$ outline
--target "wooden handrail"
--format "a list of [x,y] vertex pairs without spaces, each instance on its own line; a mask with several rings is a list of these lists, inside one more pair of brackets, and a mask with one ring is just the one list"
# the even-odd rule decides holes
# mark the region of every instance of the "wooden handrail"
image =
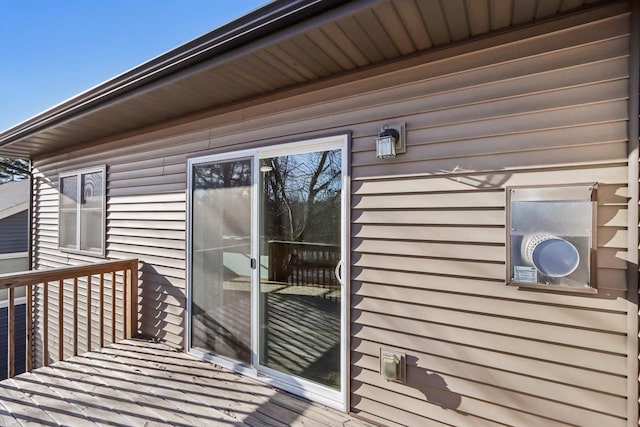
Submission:
[[[112,342],[116,341],[116,292],[118,273],[122,274],[120,283],[122,287],[122,338],[131,338],[137,334],[137,293],[138,259],[128,259],[65,267],[5,274],[0,274],[0,289],[8,289],[8,352],[7,377],[14,376],[16,368],[15,363],[16,331],[15,322],[15,288],[26,287],[26,358],[25,371],[29,371],[36,365],[34,352],[35,334],[34,324],[37,316],[40,320],[40,332],[42,364],[48,366],[50,354],[56,354],[58,360],[64,360],[66,341],[72,344],[71,354],[78,355],[78,321],[79,305],[86,307],[87,317],[87,328],[83,343],[88,350],[93,349],[91,336],[95,321],[99,322],[97,328],[100,335],[98,346],[105,346],[105,325],[108,319],[105,318],[105,274],[111,275],[111,291],[110,300],[111,312],[110,321]],[[93,312],[92,296],[93,276],[99,276],[98,290],[99,294],[97,320]],[[49,326],[51,320],[57,327],[57,352],[50,352]],[[71,335],[65,340],[64,315],[65,311],[73,316]],[[50,320],[49,304],[54,301],[58,304],[57,315]],[[79,298],[79,287],[86,289],[86,298]],[[51,288],[57,291],[57,298],[51,298],[49,293]],[[40,295],[40,303],[34,308],[34,297]],[[65,280],[74,285],[65,290]]]
[[125,260],[111,261],[67,267],[61,267],[44,270],[35,270],[13,273],[0,274],[0,289],[6,289],[53,281],[83,277],[116,271],[128,270],[133,267],[134,262],[137,270],[137,259],[129,259]]

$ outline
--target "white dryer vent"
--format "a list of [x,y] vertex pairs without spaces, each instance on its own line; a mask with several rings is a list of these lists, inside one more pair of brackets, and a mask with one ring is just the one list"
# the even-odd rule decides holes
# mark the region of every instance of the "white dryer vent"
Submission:
[[557,278],[565,277],[571,274],[576,270],[580,263],[580,256],[576,247],[570,242],[560,237],[548,234],[533,234],[522,240],[522,259],[548,277]]

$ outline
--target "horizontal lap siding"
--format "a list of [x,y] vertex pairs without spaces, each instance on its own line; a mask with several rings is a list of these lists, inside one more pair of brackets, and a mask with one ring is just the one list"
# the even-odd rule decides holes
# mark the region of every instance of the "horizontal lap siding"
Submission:
[[[182,343],[186,302],[185,271],[185,194],[183,177],[182,192],[163,193],[163,199],[155,201],[155,194],[144,194],[137,197],[137,203],[130,203],[127,196],[112,195],[109,199],[109,213],[107,217],[108,234],[109,238],[107,248],[110,255],[116,257],[139,257],[143,262],[140,268],[141,330],[145,334],[176,343]],[[162,205],[166,205],[166,209],[159,211]],[[130,185],[126,187],[118,187],[132,189]]]
[[20,212],[0,220],[0,254],[19,253],[28,251],[28,213],[26,209],[22,212]]
[[[177,307],[180,315],[184,306],[184,204],[185,196],[183,192],[169,198],[176,201],[182,213],[178,220],[171,217],[176,208],[163,196],[158,196],[157,204],[146,203],[155,199],[146,195],[137,196],[138,203],[131,205],[131,198],[112,196],[110,188],[112,180],[109,159],[103,158],[102,163],[108,164],[107,231],[106,255],[108,259],[139,258],[144,261],[150,261],[144,255],[148,252],[153,258],[153,266],[147,262],[140,265],[138,299],[160,309],[165,302]],[[63,252],[58,249],[58,168],[51,170],[42,167],[36,177],[36,191],[34,233],[34,253],[38,268],[46,268],[100,261],[102,258]],[[158,314],[150,318],[145,318],[151,310],[141,308],[138,321],[149,328],[142,328],[143,333],[179,343],[182,339],[183,316]],[[49,283],[49,298],[50,316],[49,321],[50,359],[57,360],[58,355],[58,283]],[[87,285],[86,278],[79,280],[78,293],[78,353],[89,350],[86,344],[87,328]],[[65,299],[68,303],[64,311],[64,346],[65,358],[73,353],[72,333],[74,326],[74,315],[71,303],[73,288],[72,280],[65,283]],[[92,349],[99,343],[98,315],[99,301],[99,276],[92,276]],[[111,326],[113,311],[111,304],[111,274],[106,274],[105,279],[105,315],[104,320],[105,342],[110,341],[112,333]],[[116,338],[121,339],[124,335],[122,319],[122,271],[117,274],[116,297]],[[182,289],[170,292],[160,290],[173,281],[171,276],[177,277]],[[146,213],[153,214],[166,200],[168,205],[159,209],[168,212],[169,218],[159,215],[150,220]],[[172,272],[163,271],[164,277],[158,278],[156,271],[164,265],[171,266]],[[43,290],[39,286],[37,294],[38,301],[42,304]],[[42,328],[43,320],[40,311],[36,326]],[[37,349],[41,351],[41,340],[36,340]],[[61,169],[78,168],[72,164]],[[129,211],[128,215],[122,217],[121,211]],[[167,248],[167,253],[162,251],[163,246]],[[138,236],[133,244],[131,238]]]
[[[496,48],[488,57],[501,55],[512,60],[484,66],[477,58],[459,58],[469,61],[469,70],[410,84],[401,89],[408,97],[383,105],[389,120],[407,122],[407,152],[391,160],[376,160],[372,142],[375,135],[354,133],[352,163],[351,233],[352,237],[352,407],[387,423],[414,425],[422,416],[436,423],[456,425],[626,425],[627,405],[626,238],[628,19],[626,15],[574,29]],[[598,298],[531,292],[505,287],[505,186],[542,185],[598,181]],[[388,383],[378,375],[380,347],[396,348],[407,353],[407,384]]]
[[[108,163],[107,232],[106,254],[109,259],[139,258],[144,262],[140,265],[138,298],[154,308],[140,307],[140,324],[142,333],[175,343],[182,343],[184,323],[185,292],[185,206],[184,177],[181,183],[182,191],[155,195],[143,194],[135,182],[124,179],[115,170],[136,166],[115,164],[105,158],[104,163]],[[38,171],[47,176],[48,183],[41,189],[36,208],[38,219],[35,227],[38,267],[53,267],[77,263],[100,261],[93,257],[62,252],[58,249],[57,214],[57,176],[50,174],[45,167]],[[49,285],[53,319],[49,323],[51,346],[57,349],[57,286]],[[82,337],[86,336],[87,315],[85,286],[79,286],[79,325]],[[111,287],[109,278],[106,284],[106,336],[110,338],[111,310],[110,303]],[[65,309],[65,327],[68,332],[65,338],[70,336],[73,326],[70,304]],[[98,279],[94,277],[92,297],[94,313],[98,306],[97,285]],[[118,338],[122,336],[121,307],[116,313]],[[97,343],[97,318],[93,315],[93,343]],[[120,277],[117,289],[118,301],[122,301]],[[71,297],[71,289],[68,284],[67,297]],[[70,354],[71,348],[65,346],[65,353]]]
[[[57,175],[63,170],[106,163],[108,167],[107,258],[140,257],[141,332],[183,345],[186,302],[186,158],[346,132],[351,132],[351,369],[350,392],[351,410],[383,424],[418,425],[625,425],[627,374],[626,230],[628,39],[628,17],[626,13],[545,35],[543,26],[538,36],[476,50],[471,48],[452,58],[436,53],[436,61],[411,59],[411,67],[326,87],[232,110],[147,135],[140,135],[35,161],[38,180],[34,228],[38,266],[53,266],[86,261],[93,258],[62,253],[57,248]],[[505,285],[505,186],[542,185],[598,181],[598,296],[522,291]],[[392,160],[376,160],[374,148],[375,130],[386,121],[407,123],[408,151]],[[407,384],[386,383],[377,372],[380,347],[396,348],[407,353]]]

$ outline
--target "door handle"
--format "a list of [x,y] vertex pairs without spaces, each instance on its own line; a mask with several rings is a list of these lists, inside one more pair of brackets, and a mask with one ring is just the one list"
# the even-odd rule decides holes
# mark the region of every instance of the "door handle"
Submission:
[[335,268],[335,276],[341,286],[344,286],[344,281],[342,276],[343,266],[343,261],[344,260],[340,259]]

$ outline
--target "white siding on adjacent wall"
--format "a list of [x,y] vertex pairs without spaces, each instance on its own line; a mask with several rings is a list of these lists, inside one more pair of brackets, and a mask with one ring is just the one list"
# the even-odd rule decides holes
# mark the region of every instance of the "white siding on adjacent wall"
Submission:
[[[352,261],[351,294],[351,410],[387,425],[562,425],[622,426],[627,424],[627,373],[626,226],[629,15],[607,16],[609,8],[584,15],[599,19],[545,35],[544,23],[536,36],[521,39],[518,31],[495,37],[496,46],[474,50],[474,41],[451,49],[411,59],[407,69],[392,64],[389,73],[380,75],[367,71],[366,77],[332,87],[326,83],[314,91],[228,111],[170,129],[35,160],[37,173],[34,231],[36,266],[41,268],[96,260],[91,257],[66,254],[57,249],[57,173],[74,167],[103,164],[108,165],[107,258],[140,257],[141,332],[183,345],[186,292],[185,274],[186,156],[203,155],[342,132],[352,133],[351,175]],[[561,184],[598,181],[598,296],[528,291],[505,286],[505,186]],[[408,129],[408,152],[386,162],[374,158],[375,129],[386,121],[405,121]],[[377,373],[380,346],[407,352],[407,384],[388,383]]]

